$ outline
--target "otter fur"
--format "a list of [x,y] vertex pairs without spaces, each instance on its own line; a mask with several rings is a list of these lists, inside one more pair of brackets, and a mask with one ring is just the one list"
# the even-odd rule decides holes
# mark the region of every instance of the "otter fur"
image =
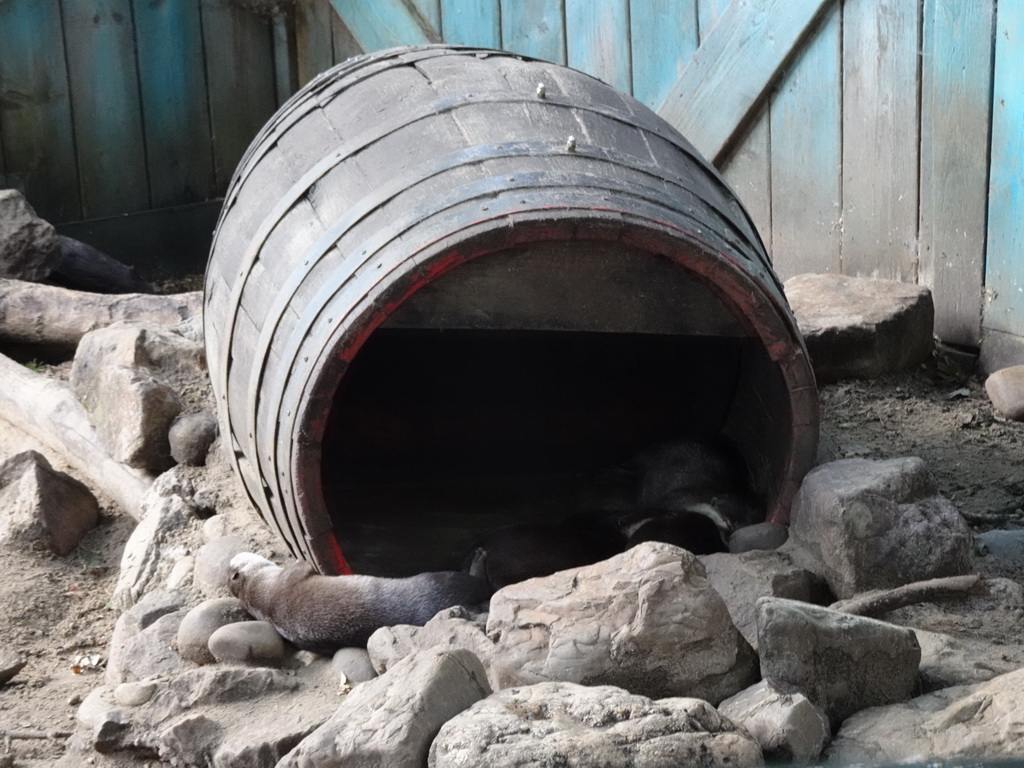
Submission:
[[229,590],[252,616],[271,623],[283,637],[299,648],[328,655],[343,647],[364,646],[372,633],[380,627],[407,624],[421,626],[443,609],[457,605],[472,606],[484,603],[492,592],[483,580],[462,572],[429,572],[406,578],[388,578],[363,575],[324,576],[316,573],[310,564],[301,561],[280,567],[262,556],[242,552],[230,560],[228,582]]

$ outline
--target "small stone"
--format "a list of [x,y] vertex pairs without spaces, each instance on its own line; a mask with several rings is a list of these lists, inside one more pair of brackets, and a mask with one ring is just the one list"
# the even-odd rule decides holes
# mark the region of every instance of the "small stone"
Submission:
[[230,535],[229,525],[224,515],[215,514],[204,521],[202,527],[202,531],[205,541],[209,542],[215,539]]
[[218,427],[216,417],[206,411],[180,415],[171,426],[168,436],[172,458],[180,464],[191,466],[201,466],[205,464],[208,452],[218,434]]
[[16,654],[9,650],[0,650],[0,686],[4,685],[16,676],[26,665],[27,661]]
[[156,691],[157,687],[156,683],[151,681],[135,681],[120,684],[114,688],[113,695],[114,701],[121,706],[140,706],[148,702],[152,698]]
[[220,628],[232,623],[248,621],[250,617],[236,597],[208,599],[192,609],[186,614],[179,627],[176,642],[179,654],[185,659],[201,665],[213,663],[216,659],[209,649],[209,641],[214,632]]
[[191,583],[195,564],[195,557],[190,555],[186,555],[177,560],[172,567],[166,581],[166,588],[175,591],[187,589]]
[[989,375],[985,382],[985,388],[995,410],[1004,417],[1013,420],[1024,420],[1024,365],[1017,365],[999,370]]
[[735,554],[758,550],[776,550],[788,540],[789,530],[787,526],[772,522],[764,522],[739,528],[730,536],[728,544],[729,552]]
[[260,621],[243,621],[222,626],[213,632],[209,640],[209,651],[218,662],[232,662],[275,667],[280,666],[283,661],[285,653],[284,641],[271,623]]
[[205,597],[231,597],[228,587],[229,561],[237,554],[247,550],[246,542],[239,536],[225,536],[209,541],[200,548],[196,556],[194,575],[194,582]]
[[342,648],[335,653],[332,659],[332,667],[339,676],[344,676],[344,680],[353,685],[365,682],[377,677],[377,673],[371,662],[369,654],[365,648]]
[[37,216],[31,205],[27,202],[20,191],[13,189],[2,189],[0,193],[0,276],[33,282],[38,282],[46,279],[59,260],[58,242],[53,226]]
[[722,702],[719,708],[721,714],[745,728],[758,743],[767,760],[792,762],[804,764],[816,759],[830,739],[831,733],[828,719],[822,710],[801,693],[784,694],[778,691],[767,681],[763,681]]

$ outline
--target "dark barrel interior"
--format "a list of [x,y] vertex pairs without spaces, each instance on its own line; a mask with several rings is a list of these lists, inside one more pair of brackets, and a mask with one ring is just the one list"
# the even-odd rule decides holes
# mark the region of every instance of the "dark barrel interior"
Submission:
[[817,397],[803,344],[750,218],[717,173],[674,131],[634,100],[576,71],[503,53],[436,46],[388,51],[352,60],[321,76],[283,107],[253,144],[236,174],[216,235],[206,279],[206,332],[211,375],[240,475],[258,511],[295,553],[327,572],[354,571],[398,575],[458,566],[480,536],[519,521],[543,521],[631,504],[637,491],[633,459],[644,447],[683,436],[729,438],[745,459],[766,518],[784,521],[798,482],[815,460]]

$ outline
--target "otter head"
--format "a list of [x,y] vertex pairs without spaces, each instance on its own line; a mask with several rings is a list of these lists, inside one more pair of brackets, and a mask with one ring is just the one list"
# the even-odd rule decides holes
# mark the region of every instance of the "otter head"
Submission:
[[232,595],[239,598],[246,584],[257,571],[267,568],[279,569],[281,568],[268,559],[257,554],[245,552],[237,554],[230,559],[228,574],[228,588]]

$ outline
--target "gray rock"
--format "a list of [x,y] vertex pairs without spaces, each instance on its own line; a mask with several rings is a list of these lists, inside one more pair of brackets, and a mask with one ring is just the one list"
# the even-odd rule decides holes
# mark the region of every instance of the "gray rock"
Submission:
[[954,636],[922,630],[915,630],[922,654],[919,671],[920,675],[921,693],[927,693],[944,688],[983,682],[1024,667],[1024,646],[1000,644],[991,641],[975,638]]
[[737,768],[762,765],[761,752],[754,740],[705,701],[688,698],[673,698],[656,701],[609,686],[588,687],[569,683],[543,683],[501,691],[479,702],[445,723],[430,748],[429,768],[516,768],[520,766],[613,766],[620,768],[645,768],[698,765]]
[[44,280],[54,268],[59,258],[56,235],[52,225],[38,217],[20,191],[13,189],[1,189],[0,194],[0,277],[4,277],[36,282]]
[[758,636],[762,677],[783,693],[801,692],[824,710],[833,726],[861,709],[908,700],[916,693],[921,650],[913,631],[872,619],[855,616],[791,600],[767,597],[757,602]]
[[724,601],[734,624],[753,649],[757,649],[757,627],[755,606],[759,598],[767,596],[778,597],[813,603],[828,603],[831,596],[823,580],[796,564],[788,553],[777,551],[752,551],[740,554],[716,554],[699,557],[707,572],[708,580]]
[[0,464],[0,544],[30,544],[38,541],[58,555],[65,555],[74,550],[99,519],[99,507],[96,499],[86,486],[65,473],[55,470],[43,455],[29,449],[10,458]]
[[366,648],[342,648],[335,653],[332,659],[332,668],[339,678],[353,686],[373,679],[378,676]]
[[985,388],[994,408],[998,413],[1006,418],[1014,420],[1024,420],[1024,365],[1017,365],[995,371],[986,378]]
[[115,624],[109,647],[106,680],[109,685],[114,686],[129,679],[127,666],[126,648],[131,640],[162,617],[175,613],[184,605],[184,594],[167,590],[155,590],[148,594],[121,614]]
[[646,542],[605,561],[504,587],[492,597],[486,632],[498,647],[491,660],[491,669],[501,687],[557,681],[616,686],[648,697],[691,696],[715,703],[753,683],[757,675],[755,655],[730,618],[726,605],[707,579],[703,565],[691,553],[666,543]]
[[125,707],[141,706],[151,700],[157,689],[157,683],[148,680],[122,683],[116,686],[113,691],[113,698],[116,704]]
[[970,570],[973,545],[972,534],[953,503],[938,494],[933,480],[920,458],[902,458],[882,461],[849,458],[820,466],[808,473],[792,505],[789,546],[795,544],[805,551],[816,564],[811,569],[825,577],[836,596],[843,599],[870,589],[889,588],[931,578],[964,574]]
[[7,649],[0,649],[0,688],[14,678],[26,665],[27,661],[18,654],[11,650]]
[[785,282],[784,290],[806,344],[819,385],[850,377],[871,378],[888,373],[911,370],[927,359],[932,352],[934,309],[930,290],[914,284],[833,274],[806,274],[793,277]]
[[232,623],[220,627],[213,632],[209,639],[209,649],[214,658],[221,663],[240,663],[276,667],[282,664],[285,654],[285,642],[270,622],[250,620]]
[[219,723],[203,713],[187,714],[170,723],[161,731],[157,741],[157,750],[162,757],[172,757],[176,765],[195,766],[213,765],[210,757],[215,751],[223,736],[223,729]]
[[172,423],[168,435],[171,456],[177,463],[192,466],[203,466],[209,451],[218,434],[217,418],[207,411],[200,411],[181,415]]
[[247,621],[250,617],[236,597],[209,599],[191,609],[184,617],[179,627],[176,642],[177,651],[184,659],[200,665],[213,663],[216,659],[209,649],[210,636],[219,628],[237,622]]
[[1001,758],[1019,758],[1021,753],[1021,713],[1024,709],[1024,669],[1020,669],[981,684],[948,688],[921,696],[908,702],[862,711],[844,722],[826,753],[830,764],[845,765],[920,760],[939,755],[948,760],[997,760]]
[[435,649],[464,649],[469,651],[481,661],[487,672],[490,685],[496,689],[500,686],[500,681],[492,663],[494,656],[501,651],[485,633],[486,624],[463,607],[454,607],[440,612],[422,627],[403,625],[381,628],[372,634],[368,641],[366,651],[377,674],[382,674],[406,657],[415,653]]
[[247,543],[239,536],[225,536],[210,540],[199,549],[196,555],[194,574],[194,582],[204,596],[210,598],[231,596],[228,586],[229,561],[237,554],[247,550]]
[[997,575],[1009,578],[1019,577],[1024,570],[1024,529],[996,529],[975,535],[975,540],[983,559],[977,568],[990,575]]
[[728,544],[729,552],[735,554],[751,551],[768,550],[775,550],[781,546],[788,540],[789,530],[787,526],[771,522],[764,522],[739,528],[730,536]]
[[112,657],[108,660],[107,677],[108,683],[117,684],[139,680],[155,675],[164,675],[177,673],[185,669],[185,661],[176,653],[173,644],[185,612],[179,610],[161,617],[125,642],[119,652],[116,660]]
[[128,716],[116,703],[113,696],[113,689],[109,686],[102,686],[92,690],[79,707],[76,714],[77,722],[88,731],[88,738],[91,745],[98,753],[109,753],[125,747],[122,740],[130,730],[130,722]]
[[443,724],[491,692],[481,663],[469,652],[462,650],[439,650],[414,654],[401,661],[385,674],[355,688],[331,717],[278,763],[278,768],[420,768],[425,764],[431,743]]
[[808,763],[818,758],[832,736],[828,719],[822,710],[801,693],[780,693],[767,680],[756,684],[719,704],[719,712],[748,731],[758,743],[767,760],[791,763]]

